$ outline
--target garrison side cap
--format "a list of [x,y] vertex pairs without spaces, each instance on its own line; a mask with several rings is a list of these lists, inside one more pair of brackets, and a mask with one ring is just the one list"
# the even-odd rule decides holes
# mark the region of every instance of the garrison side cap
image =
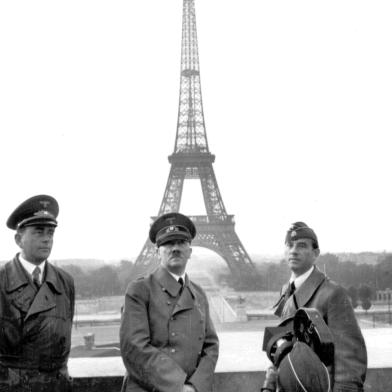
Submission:
[[287,232],[285,239],[285,244],[287,244],[291,241],[297,240],[301,238],[307,238],[313,240],[316,246],[316,248],[319,248],[318,240],[316,235],[313,229],[307,226],[307,224],[303,222],[296,222],[292,224]]
[[48,195],[38,195],[30,198],[25,201],[16,208],[9,217],[6,223],[8,228],[15,230],[23,227],[37,225],[43,225],[57,227],[57,218],[59,211],[59,206],[57,201],[52,197]]
[[331,391],[331,378],[328,369],[321,361],[315,352],[306,344],[300,341],[296,341],[292,349],[282,360],[279,366],[278,375],[278,383],[281,390],[289,392],[296,391],[323,392]]
[[182,240],[186,240],[190,242],[195,237],[196,233],[196,229],[194,223],[186,216],[182,214],[175,212],[171,212],[158,217],[152,225],[149,232],[149,237],[152,243],[156,244],[158,247],[167,242],[177,239]]

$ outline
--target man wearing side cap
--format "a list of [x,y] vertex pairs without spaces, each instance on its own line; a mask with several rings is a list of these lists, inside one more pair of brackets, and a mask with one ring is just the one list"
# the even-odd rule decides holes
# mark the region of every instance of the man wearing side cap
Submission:
[[[365,343],[359,327],[350,301],[344,289],[328,278],[314,265],[320,253],[317,236],[314,231],[303,222],[296,222],[288,230],[285,241],[286,249],[285,256],[291,271],[291,276],[289,282],[283,286],[280,299],[276,306],[275,314],[282,318],[282,323],[293,317],[297,309],[302,307],[309,308],[314,308],[318,310],[326,323],[332,335],[334,346],[334,364],[331,372],[333,388],[333,392],[362,392],[366,375],[367,363],[367,355]],[[263,390],[274,390],[273,380],[276,375],[273,369],[269,369]]]
[[67,362],[71,344],[71,332],[74,309],[74,284],[71,276],[48,262],[48,258],[51,252],[59,208],[57,201],[49,195],[39,195],[30,198],[17,207],[7,220],[7,227],[16,231],[15,240],[21,251],[12,260],[0,268],[0,391],[59,392],[71,391],[71,381],[67,369]]
[[210,318],[208,303],[204,291],[197,285],[189,280],[185,270],[192,251],[190,244],[196,233],[195,224],[187,217],[178,213],[168,213],[160,217],[152,224],[149,234],[150,240],[156,244],[160,266],[149,276],[131,283],[127,288],[120,329],[120,347],[127,374],[124,379],[123,391],[132,392],[154,391],[167,392],[208,392],[212,390],[213,375],[218,356],[218,338]]

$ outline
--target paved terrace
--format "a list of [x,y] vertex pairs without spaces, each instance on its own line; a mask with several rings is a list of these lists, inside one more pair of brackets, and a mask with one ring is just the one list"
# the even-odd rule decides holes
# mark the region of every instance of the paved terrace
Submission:
[[[239,331],[231,332],[219,332],[220,344],[220,355],[216,370],[214,392],[239,392],[244,391],[248,392],[259,391],[265,376],[264,369],[268,368],[269,362],[261,348],[264,333],[255,331],[243,332]],[[124,368],[121,357],[106,357],[104,358],[70,358],[69,365],[70,373],[74,378],[74,391],[81,391],[85,392],[96,391],[104,392],[120,391]],[[365,388],[365,392],[392,392],[392,328],[375,328],[373,329],[362,329],[368,350],[369,366]]]

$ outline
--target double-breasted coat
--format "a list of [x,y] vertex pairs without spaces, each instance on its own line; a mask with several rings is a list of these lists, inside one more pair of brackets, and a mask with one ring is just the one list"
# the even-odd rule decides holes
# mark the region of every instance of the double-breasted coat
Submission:
[[[11,390],[17,390],[18,385],[24,384],[31,385],[33,378],[39,385],[41,378],[45,384],[51,383],[53,391],[67,390],[62,387],[68,383],[67,362],[71,344],[71,332],[74,309],[74,287],[73,278],[65,272],[47,262],[46,265],[42,284],[39,289],[36,288],[16,256],[14,259],[0,268],[0,385],[12,385]],[[56,389],[56,384],[62,384],[61,388]],[[58,379],[52,382],[51,378]]]
[[210,318],[208,302],[204,291],[186,277],[184,289],[180,292],[181,286],[168,272],[165,268],[160,267],[148,277],[134,282],[129,285],[126,292],[120,330],[120,344],[122,357],[127,371],[124,381],[123,391],[141,391],[181,392],[183,387],[184,383],[190,383],[196,388],[197,392],[207,392],[212,390],[213,375],[218,357],[218,338]]
[[367,355],[365,343],[359,327],[350,301],[344,289],[340,286],[325,276],[316,266],[311,274],[299,288],[285,301],[284,294],[286,291],[289,283],[283,286],[281,299],[277,305],[275,314],[282,318],[282,322],[294,316],[297,309],[301,307],[315,308],[320,312],[331,332],[334,340],[334,392],[351,392],[362,391],[366,375],[367,363]]

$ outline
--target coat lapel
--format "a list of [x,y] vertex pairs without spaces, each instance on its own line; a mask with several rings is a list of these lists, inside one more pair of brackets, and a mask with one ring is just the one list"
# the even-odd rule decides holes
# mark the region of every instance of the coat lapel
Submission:
[[21,313],[26,314],[28,311],[31,303],[33,299],[36,294],[36,289],[32,285],[27,275],[19,261],[17,255],[13,260],[5,265],[6,276],[5,289],[9,296],[10,300],[13,304]]
[[5,265],[6,275],[6,285],[5,290],[10,293],[24,286],[29,285],[30,281],[27,275],[19,261],[17,255],[13,260]]
[[174,314],[178,312],[190,309],[193,309],[194,305],[194,298],[190,283],[190,282],[187,275],[186,276],[185,282],[183,290],[175,307],[173,313]]
[[289,286],[289,282],[288,282],[282,287],[280,299],[278,301],[273,307],[274,308],[276,308],[274,312],[274,314],[278,316],[279,317],[282,315],[283,309],[286,301],[285,294]]
[[326,277],[316,266],[311,274],[295,293],[296,300],[299,307],[303,307],[307,305],[320,285],[323,283]]
[[322,273],[315,267],[313,271],[309,277],[305,281],[285,303],[282,307],[281,317],[285,319],[293,316],[297,309],[301,307],[305,307],[309,302],[320,285],[325,279],[325,275]]
[[12,301],[17,308],[26,315],[25,320],[34,314],[50,310],[56,306],[56,293],[61,294],[62,292],[58,279],[57,273],[51,264],[47,262],[46,265],[45,278],[43,283],[38,291],[35,289],[18,259],[17,255],[13,260],[5,265],[6,273],[6,285],[5,289],[9,294],[14,292]]
[[185,310],[194,308],[194,303],[192,291],[190,287],[190,283],[187,275],[186,277],[185,284],[182,292],[179,296],[181,286],[165,268],[160,267],[154,272],[154,276],[162,287],[162,290],[166,291],[170,296],[174,298],[178,298],[176,305],[173,310],[173,314]]
[[55,307],[56,305],[56,299],[54,294],[47,282],[43,282],[30,307],[26,315],[25,321],[31,316],[35,314],[47,311]]
[[33,301],[31,305],[25,318],[25,320],[31,316],[35,314],[47,311],[55,307],[56,305],[56,295],[62,294],[61,286],[60,286],[57,273],[51,264],[47,262],[46,265],[45,276],[44,280]]
[[179,293],[181,286],[170,274],[165,268],[161,267],[159,267],[153,274],[154,278],[157,280],[163,291],[167,292],[171,297],[176,297]]

